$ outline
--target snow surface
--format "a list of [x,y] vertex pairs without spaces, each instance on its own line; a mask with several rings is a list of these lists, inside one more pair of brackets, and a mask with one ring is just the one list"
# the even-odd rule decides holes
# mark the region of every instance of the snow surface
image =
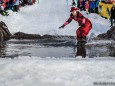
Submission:
[[76,59],[49,59],[51,58],[45,59],[41,59],[37,57],[18,57],[18,58],[11,60],[13,59],[0,59],[0,86],[96,86],[92,84],[94,83],[92,82],[115,82],[115,63],[113,58],[106,59],[106,58],[90,59],[87,58],[83,59],[80,58]]
[[[19,31],[32,34],[38,34],[42,35],[46,34],[57,35],[70,35],[74,36],[76,35],[76,31],[78,27],[79,27],[77,22],[73,20],[68,26],[66,26],[64,30],[59,30],[59,26],[61,26],[69,17],[70,16],[71,0],[67,3],[70,5],[67,5],[66,0],[41,0],[39,5],[37,4],[30,6],[28,6],[21,8],[19,12],[17,13],[10,11],[9,12],[10,16],[6,17],[4,17],[0,15],[0,20],[5,22],[8,26],[12,34]],[[85,15],[87,14],[84,12],[82,12],[83,14],[91,20],[93,24],[93,28],[91,32],[95,33],[97,36],[97,34],[106,32],[109,28],[110,24],[109,20],[103,18],[96,14]]]

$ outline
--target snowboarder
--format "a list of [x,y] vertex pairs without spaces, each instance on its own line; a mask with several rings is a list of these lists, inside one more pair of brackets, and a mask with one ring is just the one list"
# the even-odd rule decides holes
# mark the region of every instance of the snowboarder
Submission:
[[91,29],[92,28],[92,24],[90,20],[87,18],[86,18],[78,11],[79,9],[75,7],[71,7],[70,13],[71,12],[69,19],[61,26],[60,25],[59,29],[63,28],[73,20],[73,19],[78,22],[79,26],[81,26],[77,29],[76,33],[77,37],[77,42],[78,40],[77,44],[81,42],[87,43],[86,42],[86,37]]

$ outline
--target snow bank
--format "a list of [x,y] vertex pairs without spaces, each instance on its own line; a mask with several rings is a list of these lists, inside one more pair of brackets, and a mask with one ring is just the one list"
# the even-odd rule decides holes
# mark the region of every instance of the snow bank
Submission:
[[[8,26],[12,34],[19,31],[27,33],[36,34],[45,35],[43,34],[58,35],[70,35],[75,36],[76,34],[75,32],[78,27],[79,27],[77,23],[78,22],[72,21],[71,24],[64,28],[66,29],[62,30],[57,29],[67,20],[70,15],[70,11],[69,11],[71,6],[71,2],[69,2],[69,5],[67,5],[66,0],[48,0],[41,0],[39,5],[37,4],[31,6],[27,6],[20,9],[21,10],[17,13],[10,11],[9,10],[10,16],[6,17],[4,17],[0,15],[0,20],[5,22]],[[84,12],[82,12],[83,14],[91,20],[93,24],[93,28],[91,32],[95,33],[97,36],[97,34],[106,32],[109,28],[110,25],[109,20],[107,20],[103,18],[96,14],[85,15],[87,14]]]
[[100,45],[104,46],[109,45],[113,45],[115,42],[115,41],[111,40],[94,40],[89,42],[85,45]]
[[90,33],[94,33],[95,35],[99,35],[97,34],[108,32],[106,31],[110,29],[110,21],[107,19],[101,17],[100,15],[92,13],[93,14],[88,15],[87,16],[85,12],[82,12],[85,16],[91,20],[93,28],[92,29]]
[[[80,59],[66,60],[52,59],[54,60],[48,59],[38,59],[37,57],[30,57],[31,59],[25,59],[29,57],[21,57],[21,60],[20,57],[17,59],[6,59],[0,59],[0,70],[3,70],[1,71],[0,72],[0,86],[93,86],[93,82],[110,82],[115,81],[115,66],[112,65],[115,65],[115,64],[114,60],[97,60],[91,59],[93,60],[86,59],[82,60]],[[35,58],[33,59],[31,58]]]

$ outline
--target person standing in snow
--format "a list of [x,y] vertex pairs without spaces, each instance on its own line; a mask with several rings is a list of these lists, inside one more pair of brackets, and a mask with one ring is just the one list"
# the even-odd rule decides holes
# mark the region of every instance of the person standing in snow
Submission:
[[95,7],[95,13],[99,14],[98,13],[98,7],[100,0],[96,0]]
[[89,1],[86,1],[85,7],[86,11],[86,14],[89,14]]
[[94,13],[95,11],[95,1],[91,0],[90,5],[90,13]]
[[78,28],[76,32],[78,43],[82,41],[86,43],[86,37],[91,29],[92,28],[92,24],[90,20],[87,18],[86,18],[78,11],[79,9],[75,7],[71,7],[70,13],[71,12],[69,19],[61,26],[60,25],[59,29],[63,28],[73,20],[77,21],[80,27]]
[[84,0],[82,0],[82,8],[84,12],[85,10],[85,5],[86,1]]
[[111,16],[110,15],[111,24],[111,28],[113,25],[114,22],[115,24],[115,5],[112,6],[114,7],[112,7],[110,12]]
[[83,8],[82,7],[82,0],[78,0],[78,7],[80,10],[81,12]]
[[77,6],[80,10],[80,0],[78,0],[77,2]]
[[15,3],[14,7],[14,11],[18,12],[19,10],[19,0],[16,0]]
[[4,8],[6,10],[10,9],[9,8],[9,0],[6,0],[5,6],[6,5]]
[[0,14],[4,16],[8,16],[9,15],[4,9],[4,1],[2,0],[0,0]]

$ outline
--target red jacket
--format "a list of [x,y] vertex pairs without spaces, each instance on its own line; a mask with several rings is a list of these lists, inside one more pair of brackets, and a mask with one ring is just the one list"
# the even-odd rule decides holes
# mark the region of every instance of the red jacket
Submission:
[[87,36],[92,27],[92,25],[89,19],[84,17],[81,13],[78,12],[77,16],[75,16],[75,17],[71,14],[69,18],[63,25],[64,26],[65,26],[70,23],[73,19],[78,22],[79,26],[80,26],[77,30],[76,32],[78,41],[80,37]]
[[89,9],[90,5],[89,7],[89,3],[86,3],[85,5],[85,9]]
[[78,22],[79,26],[83,25],[81,24],[87,25],[87,23],[91,23],[89,19],[84,17],[79,11],[76,17],[75,17],[71,14],[69,18],[64,24],[64,26],[65,26],[70,23],[73,19]]

